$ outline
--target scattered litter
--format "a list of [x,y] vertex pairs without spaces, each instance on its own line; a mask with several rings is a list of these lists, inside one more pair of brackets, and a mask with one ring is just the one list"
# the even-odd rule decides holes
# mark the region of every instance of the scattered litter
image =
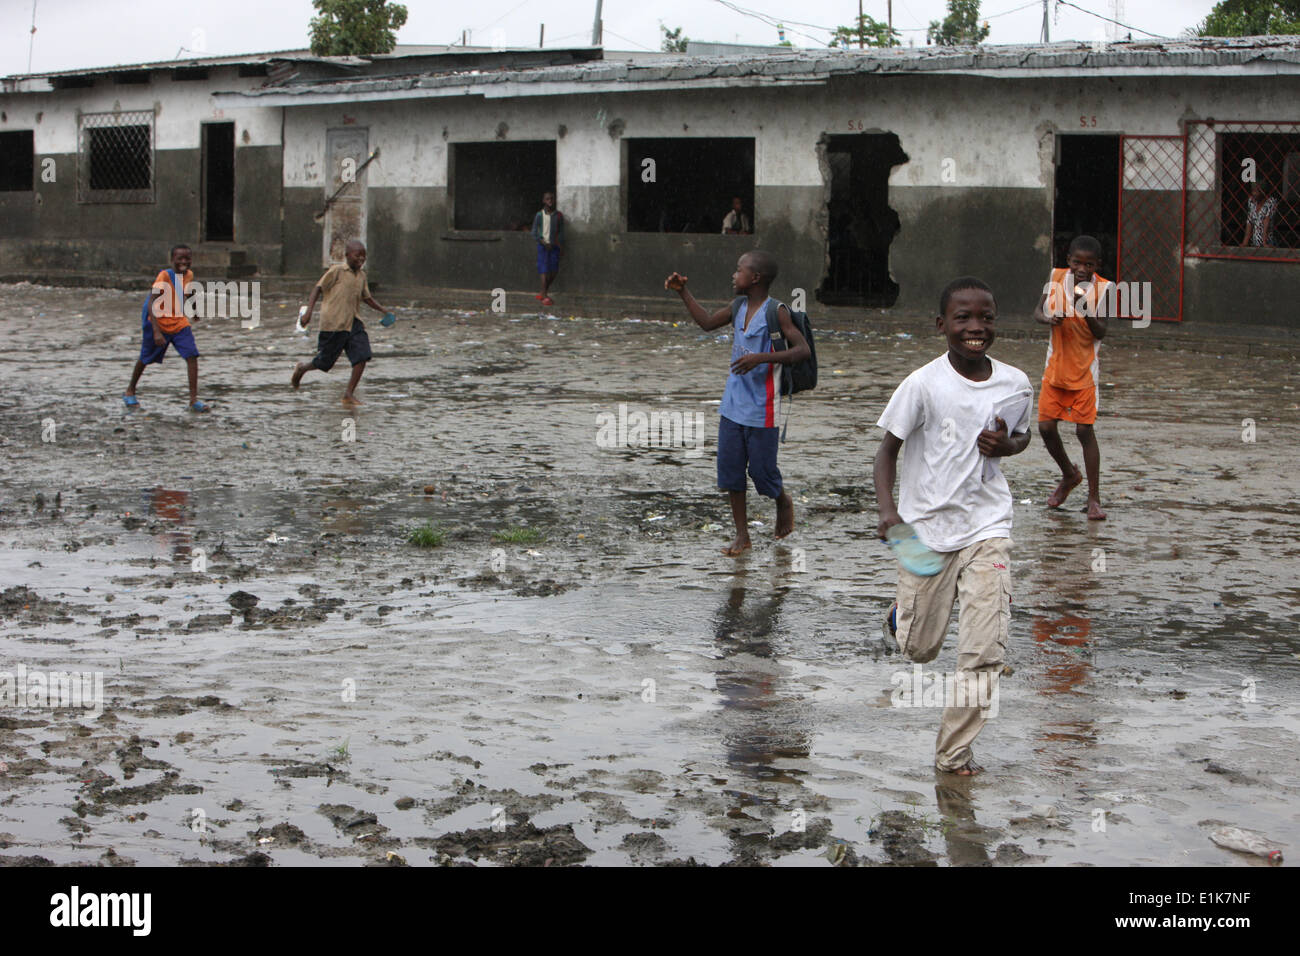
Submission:
[[537,550],[533,549],[527,549],[525,552],[526,555],[535,557],[542,556],[543,553]]
[[1280,849],[1263,835],[1257,832],[1233,826],[1226,826],[1218,829],[1211,834],[1210,838],[1216,845],[1236,851],[1260,856],[1272,862],[1282,862],[1283,857]]
[[909,333],[904,332],[895,333],[897,337],[903,339],[911,339],[913,336]]
[[1019,504],[1027,505],[1032,503],[1032,499],[1021,499]]
[[832,374],[839,375],[845,374],[843,370],[838,369],[834,369]]
[[647,522],[651,522],[663,520],[666,518],[666,515],[654,515],[650,516],[645,519]]
[[285,542],[289,540],[287,537],[279,536],[273,531],[267,539],[265,539],[267,543],[277,544]]
[[276,838],[272,837],[265,837],[257,839],[258,845],[266,845],[274,842]]

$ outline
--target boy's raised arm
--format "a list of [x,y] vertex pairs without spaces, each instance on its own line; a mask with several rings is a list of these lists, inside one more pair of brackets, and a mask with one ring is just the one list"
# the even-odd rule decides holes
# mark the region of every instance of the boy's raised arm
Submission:
[[700,328],[706,331],[711,331],[727,325],[731,319],[730,305],[724,306],[711,315],[702,307],[686,287],[687,278],[674,271],[665,281],[665,289],[678,292],[691,316]]
[[893,493],[897,468],[897,457],[903,441],[887,430],[877,452],[874,463],[874,481],[879,517],[877,533],[883,541],[889,528],[903,522],[898,513]]

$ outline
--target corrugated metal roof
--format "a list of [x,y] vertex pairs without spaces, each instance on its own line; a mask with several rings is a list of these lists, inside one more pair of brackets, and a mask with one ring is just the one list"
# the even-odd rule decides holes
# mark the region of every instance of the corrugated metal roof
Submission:
[[617,54],[607,51],[603,60],[572,65],[440,71],[430,70],[401,75],[314,80],[293,78],[241,94],[227,94],[231,100],[269,97],[283,104],[378,97],[461,94],[491,96],[565,94],[637,87],[784,85],[825,82],[832,77],[857,74],[972,73],[996,76],[1069,74],[1077,72],[1148,75],[1200,73],[1300,74],[1300,37],[1252,37],[1121,42],[1112,44],[1066,43],[964,47],[932,47],[859,50],[779,50],[758,56],[694,56],[674,54],[620,61]]
[[[489,47],[469,47],[457,45],[434,45],[398,44],[393,53],[365,56],[317,56],[308,49],[294,49],[224,56],[196,57],[192,56],[170,60],[89,67],[50,72],[4,76],[4,80],[46,79],[64,77],[104,75],[116,73],[266,64],[278,61],[309,64],[313,63],[352,69],[369,67],[378,68],[408,59],[443,56],[457,58],[469,56],[490,57],[514,53],[538,53],[534,48],[497,50]],[[540,52],[562,54],[576,51],[591,52],[599,48],[579,47],[567,48],[548,48]]]

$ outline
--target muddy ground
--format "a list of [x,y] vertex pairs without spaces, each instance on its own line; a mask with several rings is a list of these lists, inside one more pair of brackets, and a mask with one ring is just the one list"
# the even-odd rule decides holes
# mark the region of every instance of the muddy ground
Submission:
[[[895,569],[874,533],[874,422],[895,384],[943,349],[924,320],[913,335],[827,328],[818,339],[822,385],[796,401],[780,463],[797,505],[797,533],[774,544],[770,509],[753,507],[755,549],[737,561],[721,557],[730,517],[713,481],[716,414],[729,351],[725,340],[683,323],[409,309],[391,330],[369,321],[375,353],[354,411],[340,405],[345,367],[288,389],[290,364],[310,350],[290,329],[297,303],[265,297],[260,329],[217,318],[196,325],[206,417],[184,411],[184,364],[173,357],[145,374],[137,413],[119,401],[139,344],[139,293],[0,286],[7,349],[0,353],[0,671],[85,671],[103,676],[103,711],[0,704],[0,863],[224,865],[808,865],[1259,864],[1209,842],[1216,822],[1254,828],[1300,854],[1300,518],[1294,500],[1300,378],[1288,354],[1250,359],[1128,346],[1104,348],[1101,438],[1107,523],[1087,523],[1079,491],[1059,513],[1044,509],[1054,469],[1039,440],[1005,466],[1016,503],[1013,630],[999,712],[976,744],[986,774],[969,781],[934,774],[935,710],[890,707],[891,676],[911,665],[881,648],[878,621],[891,599]],[[698,457],[688,449],[598,448],[598,416],[619,407],[704,415],[709,440]],[[1039,378],[1045,342],[1003,340],[991,353]],[[439,548],[408,544],[411,527],[428,522],[444,536]],[[952,670],[952,638],[936,666]]]

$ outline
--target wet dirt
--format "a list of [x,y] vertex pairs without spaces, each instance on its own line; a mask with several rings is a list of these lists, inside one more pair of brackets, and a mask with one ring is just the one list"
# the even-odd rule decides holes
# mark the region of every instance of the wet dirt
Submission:
[[[217,318],[196,323],[204,417],[185,412],[184,364],[173,356],[145,373],[135,413],[119,400],[138,350],[140,295],[109,291],[0,286],[8,347],[0,358],[0,808],[0,865],[1266,865],[1211,844],[1208,831],[1223,822],[1263,831],[1294,855],[1300,831],[1300,512],[1293,503],[1300,422],[1300,374],[1282,350],[1275,359],[1103,346],[1100,437],[1107,522],[1087,522],[1080,488],[1058,512],[1044,508],[1055,470],[1039,439],[1005,466],[1016,503],[1012,634],[999,710],[975,745],[985,773],[968,781],[933,771],[937,709],[891,707],[892,678],[912,665],[882,649],[879,623],[892,598],[895,568],[874,533],[874,423],[897,382],[943,349],[925,319],[910,336],[851,327],[819,330],[820,387],[795,399],[780,463],[797,508],[796,534],[774,543],[772,508],[751,495],[754,549],[737,560],[721,557],[731,520],[714,481],[715,420],[729,351],[725,338],[668,322],[409,309],[391,330],[369,323],[374,354],[353,409],[340,404],[345,368],[288,387],[290,369],[311,347],[291,330],[298,303],[264,294],[260,329]],[[704,447],[598,447],[598,417],[620,408],[704,416]],[[101,674],[102,710],[7,703],[3,677],[20,669]],[[1045,342],[1003,339],[991,353],[1039,378]],[[441,547],[417,548],[407,537],[426,522],[444,533]],[[953,636],[932,669],[952,671]]]

